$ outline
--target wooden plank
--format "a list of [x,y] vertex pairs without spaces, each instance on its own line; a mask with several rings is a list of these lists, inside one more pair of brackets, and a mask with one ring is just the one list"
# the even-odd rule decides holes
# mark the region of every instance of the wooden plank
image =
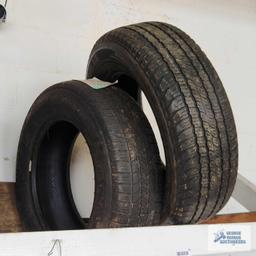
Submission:
[[15,201],[15,195],[14,191],[15,183],[0,182],[0,231],[1,233],[6,232],[17,232],[22,231],[22,227],[20,219],[16,208]]
[[[16,208],[15,201],[15,195],[14,191],[15,183],[0,182],[0,233],[9,232],[18,232],[22,231],[22,225]],[[231,223],[254,222],[256,222],[256,211],[251,213],[241,213],[237,214],[219,215],[207,221],[201,224],[212,224]]]
[[222,215],[218,215],[211,219],[207,221],[202,223],[203,224],[213,224],[230,223],[235,223],[252,222],[256,222],[256,212],[252,212],[250,213],[246,213],[232,214]]

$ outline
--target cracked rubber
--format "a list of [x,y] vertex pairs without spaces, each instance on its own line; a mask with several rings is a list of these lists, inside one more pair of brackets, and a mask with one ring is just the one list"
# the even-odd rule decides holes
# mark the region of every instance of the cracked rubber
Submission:
[[132,82],[134,88],[140,88],[146,96],[155,115],[164,145],[166,161],[165,194],[162,222],[173,224],[197,223],[212,217],[225,205],[232,193],[236,181],[238,162],[238,149],[236,129],[230,104],[222,84],[215,70],[206,56],[195,42],[182,31],[171,25],[158,22],[145,22],[115,29],[102,36],[96,43],[91,53],[88,65],[87,78],[95,77],[110,82],[118,80],[121,88],[126,90],[132,95],[136,95],[136,90],[127,89],[126,81]]
[[69,81],[52,86],[41,94],[33,104],[24,123],[20,139],[17,158],[17,177],[16,186],[17,206],[26,229],[31,231],[40,230],[65,230],[86,228],[86,224],[77,212],[70,188],[69,173],[70,157],[75,139],[81,131],[89,147],[93,161],[95,177],[95,191],[93,208],[87,228],[98,228],[159,225],[162,203],[162,181],[161,162],[155,138],[147,119],[137,103],[127,94],[121,90],[112,86],[101,90],[95,90],[79,81]]

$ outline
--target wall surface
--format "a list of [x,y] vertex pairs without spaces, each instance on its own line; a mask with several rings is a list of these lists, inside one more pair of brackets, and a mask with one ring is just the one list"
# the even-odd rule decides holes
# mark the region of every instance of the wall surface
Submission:
[[[204,50],[216,68],[226,89],[232,105],[237,123],[240,151],[240,162],[239,171],[249,179],[256,183],[255,167],[254,160],[256,156],[256,119],[254,114],[256,107],[256,80],[255,76],[256,64],[256,53],[255,49],[256,41],[256,2],[252,0],[236,0],[230,1],[218,0],[214,1],[206,0],[143,0],[139,1],[133,0],[76,0],[72,1],[62,0],[50,1],[30,0],[22,1],[8,0],[8,15],[6,24],[0,24],[0,181],[15,181],[15,162],[17,145],[22,124],[31,104],[43,89],[57,82],[72,79],[83,79],[85,76],[87,59],[94,42],[105,32],[116,27],[136,22],[153,20],[164,21],[175,25],[187,32]],[[237,209],[234,203],[231,209]]]

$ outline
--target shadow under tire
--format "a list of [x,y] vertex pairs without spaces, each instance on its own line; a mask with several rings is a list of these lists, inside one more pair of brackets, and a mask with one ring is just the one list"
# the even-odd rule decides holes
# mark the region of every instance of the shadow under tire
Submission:
[[238,156],[238,149],[236,129],[231,107],[225,91],[221,82],[211,63],[201,49],[189,36],[179,29],[169,24],[158,22],[145,22],[118,28],[107,33],[98,40],[92,49],[88,65],[87,74],[88,78],[96,77],[102,80],[112,82],[118,80],[122,89],[126,80],[133,81],[133,87],[138,87],[143,91],[151,106],[157,121],[163,142],[166,160],[165,199],[162,220],[172,224],[198,223],[213,216],[226,204],[232,193],[237,176]]
[[[86,227],[94,228],[121,227],[159,225],[162,203],[161,180],[162,174],[160,170],[161,162],[155,138],[146,117],[137,104],[130,96],[121,90],[112,86],[101,90],[96,90],[79,81],[69,81],[52,86],[44,91],[36,100],[32,106],[24,123],[20,138],[17,159],[17,173],[16,188],[17,206],[26,229],[31,231],[38,230],[58,230],[81,229]],[[87,224],[83,221],[76,208],[71,192],[69,170],[72,148],[79,132],[83,135],[89,147],[93,161],[95,177],[95,192],[92,212]]]

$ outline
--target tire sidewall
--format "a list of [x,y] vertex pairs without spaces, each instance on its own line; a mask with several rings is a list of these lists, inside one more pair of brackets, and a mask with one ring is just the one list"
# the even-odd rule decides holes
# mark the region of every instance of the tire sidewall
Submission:
[[[16,195],[17,199],[17,206],[24,222],[25,227],[30,230],[46,230],[51,229],[42,216],[42,213],[36,204],[36,195],[32,192],[31,181],[30,163],[33,153],[40,143],[42,137],[51,125],[59,121],[65,121],[74,125],[83,135],[87,142],[91,152],[93,160],[95,175],[95,194],[92,213],[90,218],[93,223],[98,219],[97,215],[101,210],[101,215],[105,217],[100,221],[104,223],[110,218],[111,212],[111,197],[112,192],[111,185],[111,169],[108,161],[109,157],[105,141],[106,135],[99,117],[96,112],[84,98],[72,92],[62,88],[58,88],[54,94],[52,90],[43,94],[33,105],[24,124],[19,143],[17,159]],[[59,214],[63,214],[62,210],[58,208]],[[102,159],[99,165],[98,159]],[[81,105],[83,110],[87,110],[81,112]]]

